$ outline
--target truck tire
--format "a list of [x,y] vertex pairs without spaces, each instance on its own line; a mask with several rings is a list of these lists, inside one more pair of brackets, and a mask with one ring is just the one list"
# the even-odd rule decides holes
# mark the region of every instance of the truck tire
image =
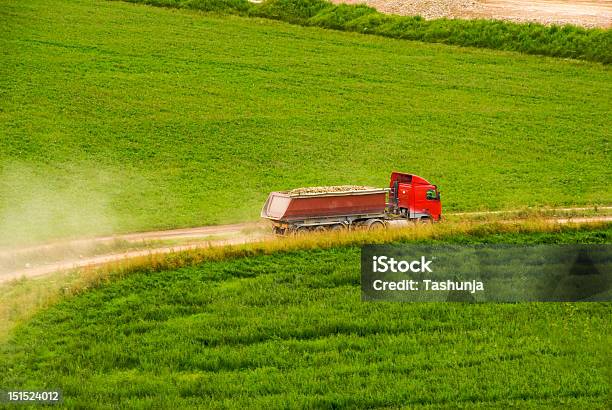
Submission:
[[432,218],[426,217],[421,217],[415,221],[416,224],[423,225],[428,225],[433,223],[433,222]]
[[335,224],[330,227],[330,229],[331,231],[336,232],[341,232],[347,230],[347,228],[345,225],[341,224]]
[[301,236],[306,234],[309,232],[309,228],[308,228],[304,226],[300,226],[296,228],[295,228],[293,232],[293,235],[296,236]]
[[367,221],[366,220],[365,226],[368,231],[373,231],[383,229],[385,228],[385,224],[382,220],[378,219],[371,219]]
[[320,226],[316,226],[313,230],[313,232],[319,233],[327,231],[327,227],[324,225],[318,225]]

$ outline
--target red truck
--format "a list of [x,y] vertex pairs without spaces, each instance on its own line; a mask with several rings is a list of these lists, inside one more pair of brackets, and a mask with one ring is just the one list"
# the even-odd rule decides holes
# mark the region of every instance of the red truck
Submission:
[[439,221],[441,217],[441,200],[437,186],[418,176],[412,174],[393,172],[390,178],[389,188],[380,188],[360,187],[352,189],[323,191],[317,192],[299,191],[271,192],[261,211],[261,217],[272,221],[273,231],[281,235],[300,233],[311,231],[340,230],[356,228],[377,229],[392,225],[401,225],[410,222],[430,222]]

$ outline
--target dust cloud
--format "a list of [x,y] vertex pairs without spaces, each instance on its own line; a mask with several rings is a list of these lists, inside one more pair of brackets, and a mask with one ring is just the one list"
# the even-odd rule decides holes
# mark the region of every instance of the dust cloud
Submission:
[[80,237],[113,232],[115,225],[111,203],[111,195],[105,193],[103,187],[114,178],[113,173],[93,167],[74,166],[74,173],[69,169],[58,170],[49,166],[45,168],[31,166],[21,163],[0,164],[0,250],[41,243],[60,238]]

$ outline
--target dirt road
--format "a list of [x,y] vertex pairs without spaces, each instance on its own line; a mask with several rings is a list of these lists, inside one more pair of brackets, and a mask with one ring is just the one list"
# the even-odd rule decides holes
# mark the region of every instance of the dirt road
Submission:
[[147,232],[134,233],[64,241],[59,241],[47,244],[0,250],[0,260],[4,257],[33,253],[52,252],[59,248],[71,248],[90,247],[91,245],[106,244],[110,244],[121,241],[134,242],[159,241],[197,239],[201,242],[203,238],[210,238],[211,241],[218,240],[220,236],[228,236],[243,235],[249,232],[256,232],[264,229],[261,223],[242,223],[235,224],[211,226]]
[[[110,236],[84,240],[66,241],[38,246],[0,251],[0,260],[10,258],[26,258],[30,255],[47,252],[56,252],[63,249],[72,249],[84,246],[88,246],[120,240],[137,243],[146,240],[185,240],[189,242],[170,246],[161,244],[144,249],[121,251],[98,255],[94,255],[75,258],[71,257],[61,258],[35,264],[27,264],[15,269],[0,271],[0,284],[6,282],[24,277],[29,278],[41,277],[55,272],[64,271],[86,267],[94,267],[126,259],[155,254],[163,254],[205,247],[216,246],[233,245],[265,240],[275,240],[275,237],[267,232],[265,223],[244,223],[229,225],[201,227]],[[581,223],[612,222],[612,216],[589,216],[587,217],[555,217],[548,220],[560,223]],[[455,214],[453,216],[482,215],[497,215],[501,212],[479,212]],[[564,208],[556,211],[584,211],[592,208]],[[599,208],[605,210],[612,209],[611,207]]]
[[264,235],[259,236],[249,236],[224,240],[214,240],[184,245],[168,246],[109,254],[81,258],[74,260],[65,260],[57,262],[53,262],[17,270],[9,273],[0,274],[0,284],[6,282],[24,277],[29,278],[34,278],[44,276],[56,272],[72,270],[87,267],[92,267],[99,266],[127,259],[156,254],[165,254],[213,246],[217,246],[234,245],[257,241],[266,239]]
[[469,0],[331,0],[336,3],[346,3],[353,4],[364,3],[385,13],[404,15],[420,15],[427,19],[442,18],[461,18],[474,19],[479,18],[505,20],[517,22],[537,22],[545,24],[571,24],[586,27],[597,27],[608,28],[612,27],[612,0]]
[[56,242],[40,245],[0,250],[0,283],[23,277],[39,277],[55,272],[87,267],[97,266],[126,259],[153,254],[160,254],[184,251],[201,247],[232,245],[262,240],[268,237],[273,237],[262,223],[242,223],[236,224],[136,233]]

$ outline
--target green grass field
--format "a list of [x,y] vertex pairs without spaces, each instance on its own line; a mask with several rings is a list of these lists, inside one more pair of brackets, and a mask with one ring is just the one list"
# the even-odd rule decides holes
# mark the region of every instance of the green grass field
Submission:
[[[440,186],[446,211],[480,210],[612,203],[609,181],[612,78],[610,68],[602,64],[414,42],[290,25],[280,22],[104,1],[58,0],[45,2],[6,0],[0,10],[0,246],[59,237],[219,223],[256,219],[267,192],[299,186],[331,184],[385,185],[391,169],[418,173]],[[218,248],[128,262],[125,267],[17,282],[2,287],[0,334],[0,390],[62,390],[67,408],[395,408],[401,406],[429,408],[605,408],[609,403],[610,303],[525,303],[519,304],[361,303],[358,243],[385,238],[444,243],[611,243],[611,225],[588,228],[561,227],[535,220],[532,225],[456,223],[422,226],[409,231],[356,232],[344,237],[304,237],[232,249]]]
[[609,68],[600,64],[397,40],[297,26],[266,20],[219,16],[115,2],[59,1],[5,1],[0,11],[0,51],[0,244],[37,241],[53,237],[221,223],[256,219],[268,191],[300,186],[349,183],[385,186],[391,170],[412,171],[440,185],[446,211],[612,203],[609,181],[612,77]]
[[[468,304],[452,303],[365,303],[360,300],[359,248],[348,246],[322,250],[296,251],[207,263],[172,271],[137,273],[64,300],[17,328],[9,342],[0,346],[0,387],[24,390],[62,388],[66,407],[85,408],[334,408],[412,407],[435,408],[606,408],[609,392],[610,303],[575,303]],[[568,228],[552,233],[461,234],[444,241],[454,243],[610,243],[612,232],[609,226],[593,230]]]

